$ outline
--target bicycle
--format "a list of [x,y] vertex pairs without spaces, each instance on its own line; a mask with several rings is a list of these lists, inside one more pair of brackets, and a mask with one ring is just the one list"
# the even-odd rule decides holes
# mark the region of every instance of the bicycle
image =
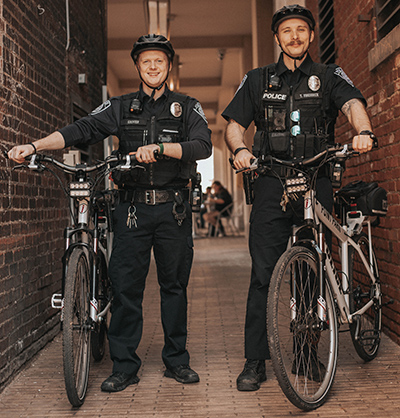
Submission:
[[[108,319],[111,303],[111,286],[108,276],[108,264],[111,252],[113,235],[112,216],[116,190],[99,187],[100,182],[111,172],[115,170],[127,171],[135,167],[135,156],[110,156],[103,161],[91,166],[85,164],[67,165],[49,156],[38,154],[30,156],[28,165],[23,164],[13,168],[25,167],[38,172],[49,171],[56,177],[70,202],[71,224],[65,228],[64,234],[65,242],[65,252],[63,258],[62,292],[58,294],[53,294],[51,301],[52,307],[61,309],[61,318],[63,341],[63,365],[66,391],[70,404],[77,408],[83,404],[87,392],[91,353],[95,361],[99,361],[104,357]],[[66,188],[59,176],[47,164],[53,165],[65,173],[75,175]],[[93,178],[88,175],[95,172]]]
[[[334,169],[334,175],[342,173],[345,161],[356,154],[349,145],[338,145],[328,148],[312,158],[300,161],[286,161],[267,156],[263,161],[255,160],[247,170],[247,182],[249,173],[261,173],[273,165],[285,166],[291,174],[284,179],[284,202],[289,205],[292,199],[304,198],[304,223],[293,228],[288,248],[279,259],[271,276],[267,305],[267,333],[273,368],[279,384],[286,397],[298,408],[308,411],[320,407],[326,400],[333,382],[337,365],[338,347],[338,327],[348,323],[353,344],[359,356],[366,362],[376,358],[381,340],[382,297],[377,262],[372,243],[371,228],[379,217],[385,215],[387,210],[386,191],[378,187],[379,192],[375,193],[373,207],[366,208],[365,199],[360,191],[353,187],[344,188],[335,193],[335,199],[340,223],[326,210],[316,198],[316,181],[318,170],[329,162]],[[326,228],[338,239],[341,270],[337,270],[330,249],[325,240]]]

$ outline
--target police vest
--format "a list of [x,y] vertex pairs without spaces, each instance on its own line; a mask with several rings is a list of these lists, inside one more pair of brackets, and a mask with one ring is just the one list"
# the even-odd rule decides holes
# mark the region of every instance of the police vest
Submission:
[[263,88],[261,92],[257,114],[255,120],[257,130],[254,140],[253,152],[255,156],[266,155],[272,155],[279,158],[292,159],[309,158],[321,151],[328,143],[334,144],[334,126],[337,116],[337,110],[330,107],[330,92],[328,87],[326,74],[327,66],[313,62],[311,76],[303,78],[301,82],[295,87],[289,86],[275,73],[276,63],[260,69],[260,75]]
[[[137,151],[139,147],[150,144],[183,142],[188,140],[186,123],[187,117],[189,97],[174,92],[170,92],[162,110],[158,117],[142,117],[140,112],[132,112],[132,101],[139,98],[139,91],[124,96],[122,101],[121,122],[121,134],[119,144],[119,151],[124,154]],[[196,162],[186,162],[165,156],[162,156],[156,163],[146,164],[140,164],[146,169],[137,168],[125,173],[117,172],[113,174],[114,181],[121,187],[127,188],[146,187],[156,188],[166,186],[184,186],[190,178],[195,177],[196,167]]]

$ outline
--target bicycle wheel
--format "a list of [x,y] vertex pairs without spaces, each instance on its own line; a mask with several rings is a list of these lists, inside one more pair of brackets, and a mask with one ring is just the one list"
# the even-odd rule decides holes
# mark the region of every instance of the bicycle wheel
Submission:
[[[382,320],[382,314],[381,312],[382,298],[379,290],[379,297],[375,298],[373,304],[365,313],[360,316],[359,321],[350,324],[350,330],[353,343],[357,354],[365,361],[370,361],[376,357],[380,343]],[[349,248],[349,282],[350,298],[349,302],[351,314],[362,308],[373,296],[376,292],[376,288],[379,284],[374,284],[369,276],[358,252],[352,247]],[[352,239],[359,245],[362,252],[369,262],[370,256],[369,240],[366,234],[362,233]],[[372,266],[376,278],[378,275],[377,263],[375,255],[372,249]],[[357,327],[359,328],[358,334]]]
[[63,344],[64,375],[67,394],[70,402],[74,406],[80,406],[83,404],[87,389],[89,371],[90,355],[90,338],[91,330],[89,313],[90,299],[90,276],[88,263],[86,255],[82,249],[77,248],[71,254],[66,267],[64,297]]
[[[105,309],[111,298],[111,286],[108,277],[106,261],[102,255],[98,260],[97,273],[98,282],[97,289],[97,302],[98,300],[99,313]],[[93,357],[95,361],[101,361],[105,354],[106,340],[109,312],[97,323],[92,332],[91,339],[91,349]]]
[[338,330],[335,306],[330,287],[327,282],[325,292],[327,321],[323,324],[317,316],[318,295],[318,266],[313,252],[304,247],[293,247],[282,255],[275,267],[270,284],[267,308],[267,326],[269,345],[274,371],[281,389],[290,401],[297,407],[306,411],[316,409],[325,402],[333,382],[337,364],[338,344]]

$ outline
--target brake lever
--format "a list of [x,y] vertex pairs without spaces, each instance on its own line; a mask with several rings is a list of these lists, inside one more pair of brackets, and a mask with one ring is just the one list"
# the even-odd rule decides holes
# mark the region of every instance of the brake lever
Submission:
[[258,158],[251,160],[251,164],[249,167],[245,167],[237,170],[234,172],[237,174],[246,172],[255,171],[258,167]]

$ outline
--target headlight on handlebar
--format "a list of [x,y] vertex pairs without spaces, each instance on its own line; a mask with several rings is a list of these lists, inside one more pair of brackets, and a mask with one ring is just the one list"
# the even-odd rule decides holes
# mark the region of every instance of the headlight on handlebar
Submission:
[[69,186],[69,191],[70,197],[89,197],[90,195],[90,190],[91,186],[90,182],[86,181],[84,182],[71,182]]
[[287,195],[288,194],[299,193],[303,193],[309,190],[309,185],[306,177],[302,176],[296,176],[298,177],[291,178],[287,178],[285,182],[285,187]]

